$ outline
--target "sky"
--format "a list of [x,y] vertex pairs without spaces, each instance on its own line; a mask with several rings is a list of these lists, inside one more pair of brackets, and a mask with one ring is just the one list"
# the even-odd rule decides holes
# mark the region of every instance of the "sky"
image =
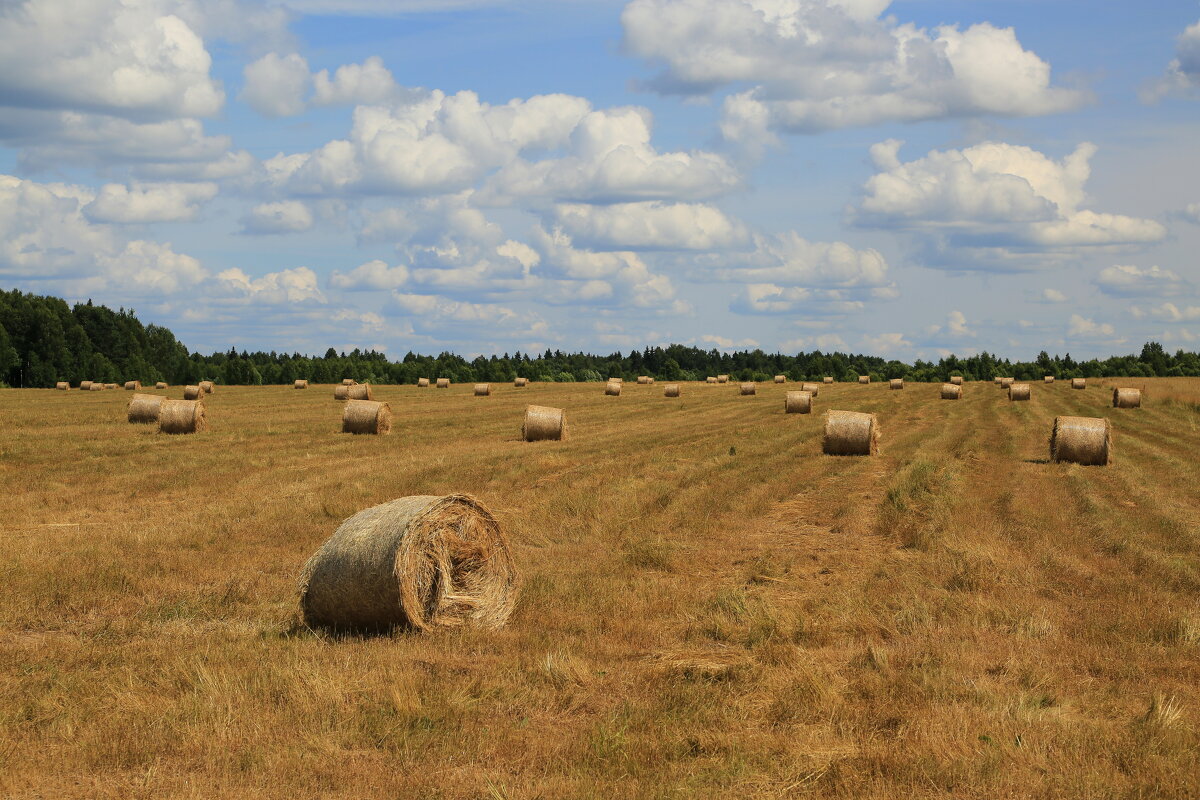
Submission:
[[906,360],[987,352],[1025,360],[1044,350],[1086,358],[1136,352],[1151,338],[1171,349],[1200,350],[1200,6],[1196,0],[1097,3],[1066,0],[296,0],[0,0],[0,286],[135,309],[141,320],[167,326],[194,351],[238,349],[320,353],[327,348],[474,355],[554,349],[600,353],[678,343],[710,349],[843,350]]

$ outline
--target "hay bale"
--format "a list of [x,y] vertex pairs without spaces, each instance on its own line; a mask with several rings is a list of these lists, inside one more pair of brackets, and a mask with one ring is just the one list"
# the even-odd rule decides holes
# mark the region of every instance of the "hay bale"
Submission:
[[998,376],[994,376],[993,381],[995,386],[1000,386],[1002,382],[1003,378],[1002,378]]
[[786,375],[774,375],[774,383],[778,384],[782,384],[786,383]]
[[185,400],[163,399],[159,405],[158,420],[160,433],[173,434],[185,434],[202,432],[207,430],[207,422],[203,402],[199,400]]
[[474,389],[474,396],[490,396],[491,391],[490,384],[486,383],[475,384]]
[[617,377],[611,377],[606,381],[609,383],[614,383],[623,384],[623,378]]
[[103,384],[94,382],[89,384],[88,391],[102,391],[104,388]]
[[307,380],[301,379],[296,379],[294,382],[294,389],[305,389],[309,388],[309,384]]
[[567,423],[564,409],[533,405],[528,405],[526,409],[520,437],[527,442],[546,440],[566,440],[568,436]]
[[1014,385],[1015,379],[1011,377],[1001,377],[1000,387],[1005,390],[1010,389]]
[[653,383],[653,379],[648,376],[637,376],[637,384],[642,385],[649,385]]
[[189,385],[184,387],[184,400],[198,400],[202,398],[203,394],[203,390],[198,386]]
[[136,393],[128,404],[127,417],[129,423],[155,423],[159,421],[160,410],[162,402],[168,398],[162,396]]
[[948,383],[941,386],[941,399],[946,400],[957,400],[961,398],[962,390],[962,385]]
[[1071,382],[1071,389],[1086,389],[1086,379],[1082,378],[1073,378]]
[[806,391],[812,394],[815,399],[819,394],[820,384],[808,382],[802,382],[800,388],[801,391]]
[[140,391],[142,388],[140,381],[128,381],[124,383],[124,389],[128,391]]
[[864,385],[870,384],[871,380],[869,375],[861,375],[858,379],[858,383]]
[[349,399],[349,386],[338,384],[340,385],[335,386],[334,395],[335,400],[340,400],[344,401]]
[[404,497],[365,510],[347,519],[305,564],[299,580],[300,620],[309,627],[354,630],[383,630],[401,626],[417,631],[459,627],[500,628],[508,620],[516,601],[517,571],[504,533],[496,518],[478,501],[466,495]]
[[169,388],[167,383],[162,381],[158,381],[155,385],[155,390],[160,390]]
[[91,390],[93,382],[89,380],[85,380],[80,382],[79,389],[83,391],[87,391]]
[[344,387],[347,391],[347,400],[352,400],[373,401],[373,392],[370,383],[356,384]]
[[664,387],[664,397],[671,398],[675,398],[680,397],[681,392],[679,384],[666,384]]
[[1139,389],[1133,388],[1114,388],[1113,393],[1113,408],[1139,408],[1141,405],[1141,393]]
[[755,395],[756,393],[756,384],[749,382],[745,383],[741,383],[739,387],[740,395],[744,396]]
[[957,386],[961,386],[963,384],[963,380],[962,376],[950,376],[950,383]]
[[1050,457],[1052,462],[1068,462],[1083,465],[1105,466],[1112,463],[1113,449],[1111,426],[1107,419],[1069,416],[1060,416],[1055,418],[1050,439]]
[[1019,401],[1029,401],[1031,394],[1031,388],[1029,384],[1013,384],[1008,387],[1008,397],[1010,402]]
[[114,390],[118,387],[116,383],[105,383],[103,386],[104,389],[109,390]]
[[706,376],[706,384],[717,384],[718,381],[716,376]]
[[69,391],[70,387],[69,382],[58,381],[60,382],[56,382],[56,390]]
[[447,378],[438,378],[436,381],[436,388],[442,389],[445,388],[449,388],[450,384],[450,380]]
[[1051,384],[1055,382],[1055,376],[1051,375],[1045,375],[1043,379],[1044,383]]
[[418,378],[416,386],[419,388],[428,388],[430,385],[430,379],[422,377],[423,378]]
[[876,415],[868,413],[832,410],[826,413],[823,442],[823,452],[827,455],[878,455],[879,426]]
[[717,375],[717,382],[721,384],[727,383],[729,380],[729,375],[725,374],[726,375]]
[[350,378],[344,378],[341,383],[346,386],[351,386],[356,384],[358,382],[354,379]]
[[889,390],[904,390],[904,383],[903,379],[890,379],[889,384]]
[[516,377],[514,380],[514,387],[519,388],[527,387],[528,383],[528,379],[523,377]]
[[824,376],[823,379],[823,383],[826,384],[833,384],[835,379],[831,376]]
[[785,395],[785,413],[789,414],[794,413],[806,414],[811,413],[812,405],[813,393],[802,390],[796,391],[788,391]]
[[[390,406],[384,402],[379,402],[363,399],[349,399],[343,408],[342,432],[354,434],[369,434],[382,435],[390,433],[391,425],[391,417]],[[349,386],[348,389],[354,389],[356,386]]]
[[209,380],[199,382],[200,387],[204,392],[206,394],[211,394],[215,391],[215,387],[213,382]]
[[622,388],[622,384],[610,381],[606,383],[605,394],[607,396],[620,396]]

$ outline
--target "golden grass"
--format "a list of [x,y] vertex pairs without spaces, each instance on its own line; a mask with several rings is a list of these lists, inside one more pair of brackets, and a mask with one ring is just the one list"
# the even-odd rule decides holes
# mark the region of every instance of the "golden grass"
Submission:
[[[1200,380],[1119,380],[1144,390],[1138,413],[1111,408],[1111,388],[1045,387],[1024,404],[972,385],[957,403],[937,403],[941,384],[910,384],[903,392],[844,383],[821,387],[825,407],[876,413],[889,438],[877,458],[821,457],[822,415],[784,416],[784,386],[762,385],[767,402],[742,404],[734,393],[692,390],[668,405],[653,391],[610,401],[592,384],[495,385],[490,403],[475,403],[470,383],[432,394],[407,385],[373,387],[398,412],[396,436],[343,437],[331,422],[330,387],[226,387],[206,435],[170,437],[125,422],[126,394],[0,389],[0,561],[6,593],[0,611],[0,797],[363,798],[811,797],[815,798],[1192,797],[1200,790],[1200,542],[1200,413]],[[293,627],[297,577],[306,559],[353,513],[401,496],[475,493],[506,527],[524,583],[513,617],[503,630],[340,638]],[[1106,469],[1047,463],[1046,432],[1060,414],[1110,418],[1121,457]],[[514,422],[531,401],[568,410],[573,437],[546,447],[521,444]]]

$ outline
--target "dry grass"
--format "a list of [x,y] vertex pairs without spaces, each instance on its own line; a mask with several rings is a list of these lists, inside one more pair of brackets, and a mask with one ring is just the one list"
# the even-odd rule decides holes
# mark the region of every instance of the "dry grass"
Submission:
[[[327,385],[312,390],[224,387],[206,435],[173,437],[125,423],[126,394],[0,389],[0,562],[6,594],[0,613],[0,796],[18,798],[460,798],[809,797],[820,798],[1195,797],[1200,790],[1200,542],[1200,414],[1200,381],[1123,381],[1145,389],[1138,413],[1111,408],[1111,388],[1044,387],[1024,404],[971,385],[957,403],[936,403],[941,385],[822,387],[824,406],[877,414],[888,435],[881,456],[857,459],[820,456],[822,416],[783,415],[784,386],[761,386],[766,402],[742,404],[734,393],[685,390],[678,403],[636,391],[616,404],[589,384],[495,385],[491,403],[474,403],[471,384],[431,394],[412,387],[374,387],[397,411],[397,436],[360,437],[337,434]],[[296,579],[305,560],[351,514],[400,496],[475,493],[505,525],[524,584],[507,628],[344,638],[295,628]],[[1107,469],[1046,463],[1046,433],[1059,414],[1111,418],[1121,457]],[[516,442],[515,421],[530,402],[568,409],[573,438],[544,447]]]

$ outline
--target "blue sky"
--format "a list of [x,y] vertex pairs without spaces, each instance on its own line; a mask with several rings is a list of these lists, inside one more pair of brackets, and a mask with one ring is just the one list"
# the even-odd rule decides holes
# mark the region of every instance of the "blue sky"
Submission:
[[0,4],[0,285],[134,308],[143,319],[170,326],[192,349],[352,350],[488,353],[549,348],[601,352],[677,342],[709,348],[842,349],[905,359],[987,351],[1025,359],[1043,349],[1087,357],[1133,351],[1151,337],[1171,348],[1200,345],[1200,4],[912,0],[562,0],[556,2],[147,0],[30,0]]

